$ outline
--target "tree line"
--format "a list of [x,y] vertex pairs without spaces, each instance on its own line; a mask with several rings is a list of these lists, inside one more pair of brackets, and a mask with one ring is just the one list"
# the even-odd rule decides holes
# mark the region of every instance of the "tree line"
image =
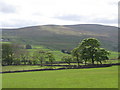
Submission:
[[[39,65],[43,66],[43,64],[50,64],[52,65],[55,60],[54,54],[49,51],[42,50],[38,50],[31,52],[26,49],[28,48],[24,49],[23,46],[12,44],[2,44],[2,65],[18,65],[23,64],[28,65],[26,64],[32,65],[41,64]],[[95,61],[98,65],[98,63],[102,64],[102,62],[108,60],[108,58],[109,60],[108,55],[111,53],[103,48],[100,48],[100,41],[96,40],[98,39],[92,38],[85,38],[87,39],[83,39],[81,43],[75,48],[71,51],[71,53],[62,57],[61,56],[61,60],[69,64],[70,66],[71,62],[77,62],[79,67],[80,65],[80,63],[84,63],[86,66],[88,63],[95,64]],[[30,46],[29,47],[30,49]]]
[[50,64],[52,64],[52,63],[55,59],[53,54],[51,52],[43,50],[37,50],[32,52],[28,51],[28,48],[22,48],[24,47],[19,45],[13,44],[2,44],[2,65],[22,65],[20,64],[28,65],[26,64],[32,65],[41,64],[42,67],[44,62],[45,63],[46,58],[48,60],[46,61]]

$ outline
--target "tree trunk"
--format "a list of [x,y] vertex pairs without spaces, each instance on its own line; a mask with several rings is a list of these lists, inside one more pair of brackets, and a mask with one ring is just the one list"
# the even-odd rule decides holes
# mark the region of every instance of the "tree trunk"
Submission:
[[101,60],[100,63],[101,64],[102,64]]
[[26,61],[24,61],[24,65],[26,65]]
[[94,66],[94,56],[92,54],[92,63]]
[[41,62],[41,68],[43,66],[42,63],[42,59]]
[[86,64],[86,59],[85,61],[85,66]]
[[52,65],[52,60],[51,62],[51,67]]
[[98,66],[98,62],[97,60],[97,64]]
[[77,58],[78,66],[79,68],[79,60],[77,55]]
[[79,66],[79,60],[78,62],[78,68]]

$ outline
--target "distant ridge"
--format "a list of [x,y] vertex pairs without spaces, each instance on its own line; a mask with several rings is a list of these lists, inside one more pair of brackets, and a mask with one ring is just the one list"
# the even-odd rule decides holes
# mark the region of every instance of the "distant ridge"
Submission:
[[2,29],[2,37],[5,39],[9,39],[10,42],[25,44],[28,44],[43,45],[48,48],[60,50],[63,49],[71,49],[75,47],[82,39],[90,37],[96,38],[100,40],[102,44],[102,46],[108,49],[109,50],[117,51],[118,41],[118,27],[104,25],[94,24],[77,24],[75,25],[41,25],[35,26],[25,27],[14,29]]

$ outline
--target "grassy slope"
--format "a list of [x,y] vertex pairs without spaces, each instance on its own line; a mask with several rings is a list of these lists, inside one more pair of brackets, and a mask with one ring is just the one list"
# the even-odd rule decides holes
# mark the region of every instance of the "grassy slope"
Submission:
[[63,49],[70,49],[76,47],[81,40],[85,38],[92,37],[94,37],[98,39],[102,42],[102,46],[110,50],[117,50],[117,29],[118,28],[114,27],[99,25],[70,25],[66,26],[54,25],[46,25],[42,26],[37,26],[22,28],[14,30],[3,30],[3,38],[8,38],[13,42],[19,43],[39,45],[43,45],[49,48],[60,50]]
[[33,72],[15,73],[3,74],[3,88],[117,88],[118,86],[118,67],[116,66],[112,67],[103,68],[85,69],[81,69],[67,70],[49,71],[41,71]]
[[35,51],[40,49],[51,52],[51,54],[52,52],[54,56],[56,61],[61,61],[62,56],[67,55],[67,54],[60,52],[62,51],[56,50],[52,50],[47,48],[43,46],[38,45],[40,46],[35,45],[31,46],[34,47],[32,49],[28,49],[29,52],[30,50],[31,54]]
[[[43,46],[39,46],[33,45],[33,49],[29,49],[30,52],[33,52],[39,49],[43,49],[44,50],[49,51],[54,54],[56,61],[61,61],[62,56],[68,55],[67,54],[60,52],[62,51],[56,50],[52,50],[47,48]],[[118,57],[118,52],[110,51],[111,54],[109,55],[109,59],[117,59]]]

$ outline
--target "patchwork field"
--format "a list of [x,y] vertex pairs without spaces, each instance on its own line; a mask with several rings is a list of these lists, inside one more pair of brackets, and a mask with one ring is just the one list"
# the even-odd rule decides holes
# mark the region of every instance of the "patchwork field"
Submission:
[[[45,47],[41,45],[37,46],[38,45],[32,45],[33,48],[32,49],[28,49],[29,52],[30,50],[31,54],[35,51],[39,49],[40,49],[51,52],[52,53],[53,53],[56,61],[61,61],[62,56],[69,55],[64,53],[63,53],[59,50],[53,50]],[[110,51],[109,59],[118,59],[118,52]],[[112,62],[116,62],[114,61],[109,61]],[[109,63],[109,62],[108,61],[108,63]]]
[[100,68],[82,69],[75,69],[65,70],[47,71],[41,71],[31,72],[13,73],[7,73],[2,75],[3,79],[2,84],[4,89],[5,88],[118,88],[118,66],[111,66],[113,67]]
[[[3,88],[117,88],[118,86],[118,66],[113,66],[111,67],[98,68],[82,69],[73,69],[63,70],[45,71],[25,72],[17,73],[8,73],[2,74],[2,84]],[[32,45],[32,49],[26,49],[30,52],[31,56],[36,50],[41,49],[47,51],[48,51],[54,54],[55,60],[56,61],[61,61],[61,58],[66,54],[61,52],[60,50],[51,49],[43,46],[42,45],[38,46]],[[50,67],[43,66],[45,67],[38,66],[22,65],[14,66],[14,65],[12,66],[4,66],[2,67],[2,71],[9,71],[26,70],[40,69],[47,68],[52,68]],[[102,63],[105,64],[118,63],[117,57],[118,59],[118,53],[116,52],[110,51],[111,53],[109,57],[109,59],[112,59],[105,62]],[[68,65],[67,63],[63,63],[63,64],[60,63],[59,65]],[[71,65],[77,65],[77,63],[71,63]],[[58,67],[51,67],[54,68],[60,68]],[[4,43],[6,43],[5,41]],[[81,63],[80,65],[82,65]],[[96,65],[96,62],[95,63]]]

